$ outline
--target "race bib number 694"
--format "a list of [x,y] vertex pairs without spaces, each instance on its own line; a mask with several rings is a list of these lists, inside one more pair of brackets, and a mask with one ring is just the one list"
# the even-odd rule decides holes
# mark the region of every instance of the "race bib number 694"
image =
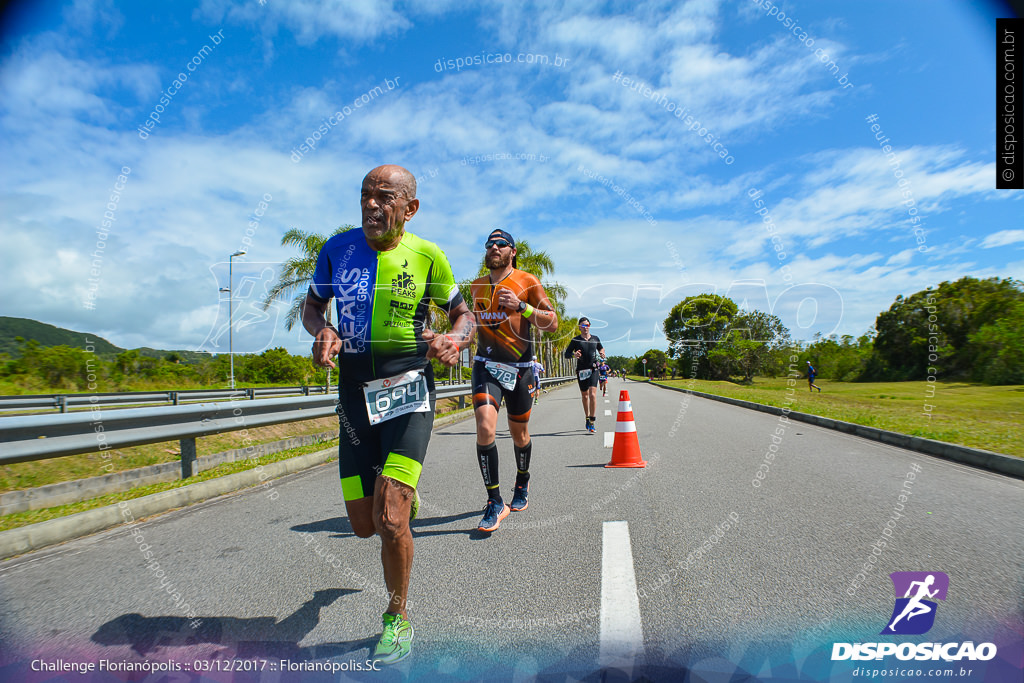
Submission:
[[411,412],[428,412],[430,408],[426,378],[421,370],[414,370],[401,375],[368,382],[364,390],[365,401],[370,424],[374,425]]

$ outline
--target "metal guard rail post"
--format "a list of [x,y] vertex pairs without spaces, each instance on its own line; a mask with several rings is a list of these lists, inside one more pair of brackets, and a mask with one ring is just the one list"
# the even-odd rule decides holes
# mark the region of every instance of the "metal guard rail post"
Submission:
[[[337,397],[321,395],[187,404],[155,407],[106,410],[97,407],[91,410],[57,414],[0,417],[0,465],[4,465],[133,446],[178,440],[181,446],[183,479],[191,476],[195,453],[195,438],[204,436],[289,422],[320,418],[335,414]],[[438,399],[463,397],[471,393],[471,385],[436,386],[435,395]],[[571,381],[573,377],[545,378],[540,384],[548,385]],[[244,391],[235,394],[246,396]]]
[[[301,386],[297,387],[272,387],[229,390],[188,390],[149,392],[88,393],[81,394],[49,395],[0,396],[0,411],[47,410],[57,409],[61,412],[68,412],[71,408],[80,407],[130,405],[153,403],[157,404],[164,403],[175,405],[187,402],[197,402],[213,400],[233,400],[241,398],[253,399],[266,397],[320,394],[324,396],[324,388],[320,386]],[[332,386],[332,393],[337,388]]]

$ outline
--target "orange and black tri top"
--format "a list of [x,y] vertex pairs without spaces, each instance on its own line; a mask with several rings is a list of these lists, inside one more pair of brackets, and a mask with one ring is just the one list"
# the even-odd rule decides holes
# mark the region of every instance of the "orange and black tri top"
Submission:
[[530,332],[531,320],[518,312],[507,310],[499,305],[498,300],[500,289],[510,289],[518,298],[538,310],[549,311],[553,309],[539,280],[532,274],[513,268],[509,275],[496,284],[491,284],[489,274],[475,280],[471,284],[472,307],[478,323],[478,339],[477,358],[512,364],[531,364],[533,353]]

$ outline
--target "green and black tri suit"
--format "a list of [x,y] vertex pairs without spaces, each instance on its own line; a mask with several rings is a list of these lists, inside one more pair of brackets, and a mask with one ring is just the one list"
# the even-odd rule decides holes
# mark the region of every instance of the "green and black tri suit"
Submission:
[[[416,488],[421,471],[433,421],[434,402],[434,382],[422,333],[431,301],[447,312],[463,302],[447,258],[438,246],[406,231],[396,248],[378,253],[368,245],[362,230],[354,229],[330,238],[320,251],[309,292],[318,301],[336,300],[337,314],[335,324],[343,345],[336,360],[340,380],[338,413],[340,422],[339,467],[345,501],[372,496],[377,475],[385,475]],[[429,394],[429,412],[408,412],[371,426],[364,389],[369,382],[397,377],[411,371],[422,371]]]

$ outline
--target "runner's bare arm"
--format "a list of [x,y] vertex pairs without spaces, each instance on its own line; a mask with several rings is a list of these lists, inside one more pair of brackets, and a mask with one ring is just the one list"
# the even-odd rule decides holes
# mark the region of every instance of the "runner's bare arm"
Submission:
[[426,328],[422,332],[424,340],[428,342],[427,358],[436,358],[445,365],[453,366],[457,363],[459,354],[462,349],[469,345],[475,326],[475,318],[464,301],[447,313],[453,329],[448,334],[440,335]]
[[315,365],[335,368],[337,367],[331,359],[341,351],[342,343],[336,329],[327,323],[326,314],[331,300],[323,301],[314,298],[308,291],[302,307],[302,322],[305,329],[315,337],[312,348],[312,358]]
[[548,332],[556,330],[558,326],[558,321],[557,316],[545,292],[541,287],[537,302],[533,304],[534,312],[530,319],[539,330]]

